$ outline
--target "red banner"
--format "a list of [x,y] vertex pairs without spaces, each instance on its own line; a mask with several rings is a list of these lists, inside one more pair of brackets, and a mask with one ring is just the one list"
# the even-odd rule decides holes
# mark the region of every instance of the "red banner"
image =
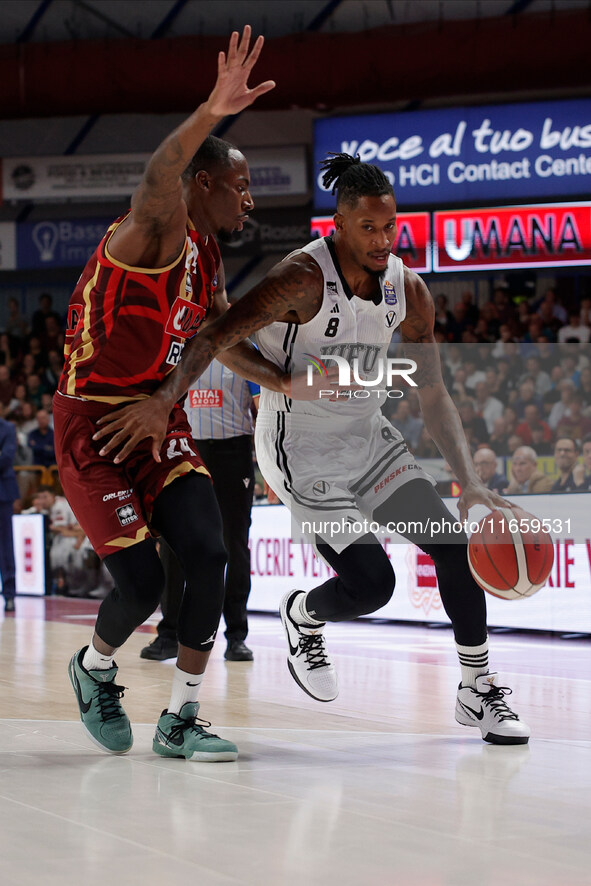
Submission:
[[434,212],[434,271],[471,270],[492,270],[506,267],[527,268],[538,266],[562,266],[591,264],[591,203],[574,203],[570,204],[549,204]]
[[[426,212],[418,212],[414,213],[398,213],[397,218],[397,236],[391,251],[400,258],[406,266],[419,273],[429,273],[431,269],[430,214]],[[318,216],[311,219],[311,230],[312,236],[322,237],[330,235],[334,230],[333,216]]]

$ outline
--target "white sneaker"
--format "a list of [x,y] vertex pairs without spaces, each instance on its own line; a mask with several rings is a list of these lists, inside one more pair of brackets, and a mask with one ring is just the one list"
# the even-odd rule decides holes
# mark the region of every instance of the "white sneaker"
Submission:
[[309,695],[319,701],[328,702],[336,698],[338,694],[337,676],[334,666],[328,661],[325,640],[322,632],[324,625],[298,624],[291,615],[292,605],[298,596],[305,593],[300,590],[295,590],[288,593],[282,600],[280,606],[280,616],[287,635],[289,651],[287,661],[289,670],[297,684]]
[[530,729],[506,704],[504,697],[513,691],[509,688],[498,685],[498,673],[491,673],[478,676],[476,680],[476,689],[460,686],[458,690],[455,717],[456,721],[463,725],[479,727],[484,740],[494,744],[504,745],[515,744],[527,744],[530,734]]

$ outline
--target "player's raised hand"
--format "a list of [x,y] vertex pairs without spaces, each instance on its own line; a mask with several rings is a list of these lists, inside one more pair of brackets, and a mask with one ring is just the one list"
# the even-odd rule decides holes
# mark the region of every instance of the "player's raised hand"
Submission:
[[258,37],[249,53],[251,26],[245,25],[241,38],[237,31],[232,33],[227,54],[221,51],[218,56],[218,71],[217,80],[207,102],[210,112],[216,116],[223,116],[237,114],[253,103],[257,98],[275,87],[275,82],[271,80],[266,81],[253,88],[248,88],[248,79],[259,56],[264,42],[264,36]]

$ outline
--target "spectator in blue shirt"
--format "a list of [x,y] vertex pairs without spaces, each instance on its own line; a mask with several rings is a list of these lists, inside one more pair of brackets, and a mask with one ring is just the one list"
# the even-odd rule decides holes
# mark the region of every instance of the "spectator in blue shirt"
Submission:
[[19,491],[13,463],[17,447],[16,429],[14,425],[3,418],[4,407],[0,405],[0,572],[2,580],[2,591],[5,601],[5,612],[15,612],[15,566],[12,527],[12,519],[14,502],[19,498]]
[[30,432],[28,436],[28,445],[33,454],[33,463],[45,467],[49,467],[55,464],[54,435],[50,425],[50,418],[48,413],[44,408],[37,411],[36,418],[38,427]]

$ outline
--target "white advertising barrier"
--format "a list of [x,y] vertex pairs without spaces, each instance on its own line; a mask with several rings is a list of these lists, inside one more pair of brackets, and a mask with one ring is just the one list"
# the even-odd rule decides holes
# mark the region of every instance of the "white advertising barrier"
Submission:
[[[551,521],[555,552],[554,564],[547,586],[530,598],[507,602],[487,594],[488,624],[492,626],[572,632],[591,633],[591,518],[589,518],[588,538],[579,532],[584,516],[591,513],[591,494],[516,496],[512,500],[526,511]],[[308,590],[333,576],[334,572],[322,561],[316,558],[311,545],[292,540],[291,513],[283,506],[253,507],[250,537],[252,589],[248,607],[253,610],[277,612],[282,595],[294,587]],[[449,622],[442,605],[432,561],[413,545],[398,542],[399,537],[386,535],[382,541],[398,579],[392,600],[372,617],[419,622]],[[488,512],[482,506],[471,508],[470,520],[476,522]],[[457,499],[444,499],[453,516],[457,514]]]
[[123,197],[131,195],[143,175],[150,153],[140,154],[107,154],[80,156],[64,156],[4,158],[2,162],[2,191],[5,200],[22,200],[39,199],[60,201],[66,198],[87,198],[100,199],[110,197]]
[[305,147],[301,144],[292,146],[277,146],[262,148],[251,148],[245,149],[248,161],[250,176],[250,193],[255,197],[278,195],[299,195],[306,194],[308,190]]
[[31,514],[29,515],[14,515],[12,519],[13,529],[13,541],[16,571],[16,588],[17,594],[37,595],[45,595],[44,523],[42,514]]
[[[141,179],[150,156],[149,152],[134,154],[112,154],[6,158],[2,159],[2,192],[5,200],[37,200],[60,201],[66,198],[92,198],[125,197],[131,195]],[[302,144],[247,149],[251,180],[250,191],[254,196],[306,194],[308,189],[305,148]]]

